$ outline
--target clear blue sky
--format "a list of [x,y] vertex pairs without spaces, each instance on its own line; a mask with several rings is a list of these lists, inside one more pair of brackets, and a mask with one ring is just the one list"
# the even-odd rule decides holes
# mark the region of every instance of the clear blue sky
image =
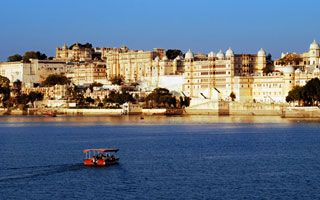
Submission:
[[7,57],[16,53],[22,54],[26,51],[38,50],[50,56],[55,56],[55,48],[64,44],[70,45],[76,42],[83,43],[87,42],[92,43],[94,47],[118,47],[125,45],[132,49],[152,50],[154,47],[167,49],[172,48],[180,49],[185,53],[189,48],[194,52],[202,51],[204,53],[221,50],[226,51],[228,47],[232,47],[235,53],[255,53],[262,47],[275,58],[279,58],[282,52],[295,52],[300,53],[308,51],[309,45],[316,37],[320,42],[320,30],[319,15],[320,1],[316,0],[227,0],[163,0],[157,1],[145,0],[31,0],[0,0],[0,61],[5,61]]

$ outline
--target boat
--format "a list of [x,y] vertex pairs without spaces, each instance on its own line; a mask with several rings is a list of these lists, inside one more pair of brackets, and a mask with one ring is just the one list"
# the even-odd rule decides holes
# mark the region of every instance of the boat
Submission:
[[83,151],[85,154],[84,165],[89,166],[104,166],[113,165],[118,163],[120,158],[116,158],[113,154],[118,152],[119,150],[120,149],[110,148],[106,148],[102,149],[86,149]]
[[47,117],[56,117],[56,114],[52,113],[48,113],[43,116]]

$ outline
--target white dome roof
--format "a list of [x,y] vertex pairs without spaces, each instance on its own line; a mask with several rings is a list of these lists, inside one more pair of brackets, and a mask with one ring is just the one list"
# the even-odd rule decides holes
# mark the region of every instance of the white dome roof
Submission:
[[261,48],[258,52],[258,56],[266,56],[266,52]]
[[226,57],[229,57],[234,56],[234,53],[232,49],[231,50],[231,46],[226,52]]
[[185,55],[185,59],[193,59],[194,57],[194,56],[190,49],[189,49],[187,53]]
[[295,70],[295,73],[301,73],[302,71],[298,68],[299,69]]
[[284,67],[282,71],[284,72],[282,73],[294,73],[295,71],[293,67],[291,66],[287,66],[285,67]]
[[156,61],[160,61],[160,59],[157,55],[156,58],[154,60]]
[[216,55],[212,50],[208,55],[209,58],[213,58],[217,56]]
[[217,54],[218,59],[224,59],[224,54],[221,49]]
[[319,68],[315,68],[313,72],[314,73],[319,73],[320,72]]
[[162,59],[163,61],[167,61],[168,59],[168,58],[165,54],[164,57]]
[[310,45],[310,49],[319,49],[319,44],[314,40]]
[[174,60],[174,61],[181,60],[180,56],[178,55]]

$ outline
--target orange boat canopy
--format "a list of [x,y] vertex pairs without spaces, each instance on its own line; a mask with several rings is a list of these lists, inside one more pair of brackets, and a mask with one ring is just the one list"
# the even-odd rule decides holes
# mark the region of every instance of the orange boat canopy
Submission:
[[116,152],[120,150],[118,149],[109,148],[106,148],[102,149],[87,149],[83,151],[84,153],[92,151],[103,152]]

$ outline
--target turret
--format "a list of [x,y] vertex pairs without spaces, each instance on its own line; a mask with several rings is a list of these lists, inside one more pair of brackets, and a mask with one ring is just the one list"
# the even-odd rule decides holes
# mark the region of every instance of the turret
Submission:
[[310,61],[310,65],[314,65],[319,64],[320,52],[319,44],[314,40],[310,45],[309,52]]
[[189,48],[188,52],[186,52],[185,56],[185,60],[188,61],[192,61],[194,58],[194,56],[190,49]]
[[266,53],[262,48],[258,51],[257,58],[257,64],[258,65],[254,66],[254,73],[258,73],[262,74],[263,70],[266,66]]

